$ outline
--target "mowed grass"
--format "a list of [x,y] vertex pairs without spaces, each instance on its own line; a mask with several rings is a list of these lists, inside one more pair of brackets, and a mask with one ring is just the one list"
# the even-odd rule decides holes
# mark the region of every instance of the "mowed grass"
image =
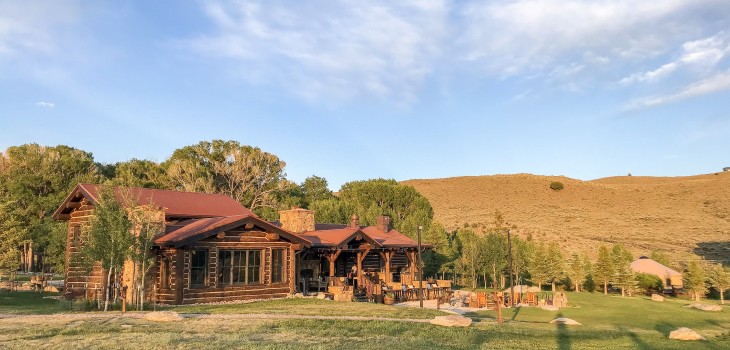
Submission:
[[[716,312],[705,312],[681,307],[689,301],[672,300],[662,303],[654,302],[642,297],[630,298],[584,293],[568,293],[570,307],[557,311],[547,311],[535,308],[505,309],[503,326],[496,324],[493,311],[481,311],[470,315],[476,322],[469,328],[449,328],[420,323],[376,321],[293,319],[266,319],[251,317],[233,317],[232,313],[249,313],[401,317],[400,312],[410,312],[403,318],[430,318],[435,311],[359,303],[339,303],[308,299],[287,299],[246,304],[191,306],[170,308],[182,313],[190,312],[211,314],[194,316],[178,322],[153,322],[142,319],[119,317],[97,317],[98,313],[76,318],[67,314],[0,319],[0,348],[133,348],[140,349],[163,348],[207,348],[336,349],[409,349],[432,348],[460,349],[730,349],[730,315],[727,310]],[[683,342],[666,339],[668,332],[681,326],[693,328],[709,340],[699,342]],[[555,326],[547,322],[560,316],[572,318],[580,322],[583,326]]]
[[439,315],[447,314],[436,310],[387,306],[382,304],[334,302],[329,300],[323,300],[307,298],[288,298],[250,303],[198,305],[167,307],[163,309],[184,313],[220,314],[245,313],[285,314],[302,315],[352,316],[410,319],[429,319]]
[[21,292],[0,292],[0,314],[51,314],[61,312],[67,304],[60,302],[56,297],[60,294],[56,293],[34,292],[23,291]]

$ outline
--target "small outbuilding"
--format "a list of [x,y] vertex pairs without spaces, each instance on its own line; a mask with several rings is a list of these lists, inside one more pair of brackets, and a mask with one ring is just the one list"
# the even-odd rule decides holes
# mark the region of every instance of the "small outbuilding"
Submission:
[[645,256],[641,256],[640,258],[632,262],[630,266],[633,271],[637,273],[645,273],[657,276],[662,280],[665,290],[683,289],[683,278],[681,273]]

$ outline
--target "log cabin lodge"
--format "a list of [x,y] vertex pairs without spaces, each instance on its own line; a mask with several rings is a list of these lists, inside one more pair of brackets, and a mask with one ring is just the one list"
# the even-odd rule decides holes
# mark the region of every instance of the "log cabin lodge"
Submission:
[[[186,304],[284,297],[299,292],[322,292],[331,294],[334,299],[351,300],[353,296],[370,299],[389,290],[406,293],[406,285],[412,288],[417,280],[417,242],[390,227],[390,219],[386,216],[378,217],[376,226],[362,226],[354,213],[349,224],[315,224],[314,211],[298,208],[280,211],[280,220],[276,222],[265,221],[230,197],[223,195],[140,188],[115,187],[115,196],[133,198],[130,207],[140,209],[159,223],[161,233],[155,237],[152,252],[155,263],[145,278],[148,301],[165,304]],[[101,185],[79,184],[66,198],[53,215],[54,219],[68,222],[64,295],[68,298],[93,298],[103,291],[106,283],[101,267],[98,263],[90,270],[78,263],[79,248],[83,243],[83,233],[88,228],[100,195]],[[132,286],[138,266],[130,261],[126,262],[116,281],[124,286]],[[348,276],[355,265],[356,273]],[[431,249],[425,243],[422,249]]]

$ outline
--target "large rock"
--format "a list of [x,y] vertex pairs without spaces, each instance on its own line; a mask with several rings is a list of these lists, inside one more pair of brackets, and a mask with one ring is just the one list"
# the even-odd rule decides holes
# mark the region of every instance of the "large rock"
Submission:
[[580,323],[572,319],[563,317],[559,317],[549,322],[552,324],[572,325],[581,325]]
[[47,292],[58,293],[59,291],[57,287],[53,286],[46,286],[45,288],[44,286],[44,291]]
[[433,318],[435,319],[430,320],[430,324],[450,327],[467,327],[472,324],[472,319],[458,315],[449,315],[447,316],[437,316]]
[[665,297],[661,295],[657,294],[652,294],[651,296],[651,300],[654,301],[663,302],[665,301]]
[[714,311],[714,312],[723,310],[722,309],[722,307],[718,305],[712,305],[700,303],[691,303],[691,304],[684,306],[686,307],[693,308],[704,311]]
[[693,330],[685,327],[682,327],[670,332],[669,339],[682,340],[706,340],[705,338]]
[[154,312],[150,312],[144,315],[144,319],[149,321],[160,322],[167,322],[180,321],[184,319],[183,317],[176,312],[172,311],[158,311]]

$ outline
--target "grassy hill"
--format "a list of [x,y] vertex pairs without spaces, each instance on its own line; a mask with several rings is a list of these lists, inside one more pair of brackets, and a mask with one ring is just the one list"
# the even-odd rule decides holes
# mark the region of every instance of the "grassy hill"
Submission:
[[[441,179],[425,179],[404,181],[429,199],[435,211],[436,219],[450,229],[478,224],[478,229],[482,230],[492,225],[495,210],[502,212],[506,221],[518,228],[512,231],[523,237],[530,236],[535,240],[557,241],[567,251],[584,251],[594,258],[598,245],[617,242],[626,245],[635,255],[648,254],[652,249],[676,253],[676,259],[683,259],[691,253],[705,256],[709,259],[730,259],[730,171],[721,173],[683,177],[651,177],[625,176],[583,181],[560,176],[539,176],[527,174],[460,177]],[[556,192],[549,187],[554,180],[564,184],[564,189]]]

